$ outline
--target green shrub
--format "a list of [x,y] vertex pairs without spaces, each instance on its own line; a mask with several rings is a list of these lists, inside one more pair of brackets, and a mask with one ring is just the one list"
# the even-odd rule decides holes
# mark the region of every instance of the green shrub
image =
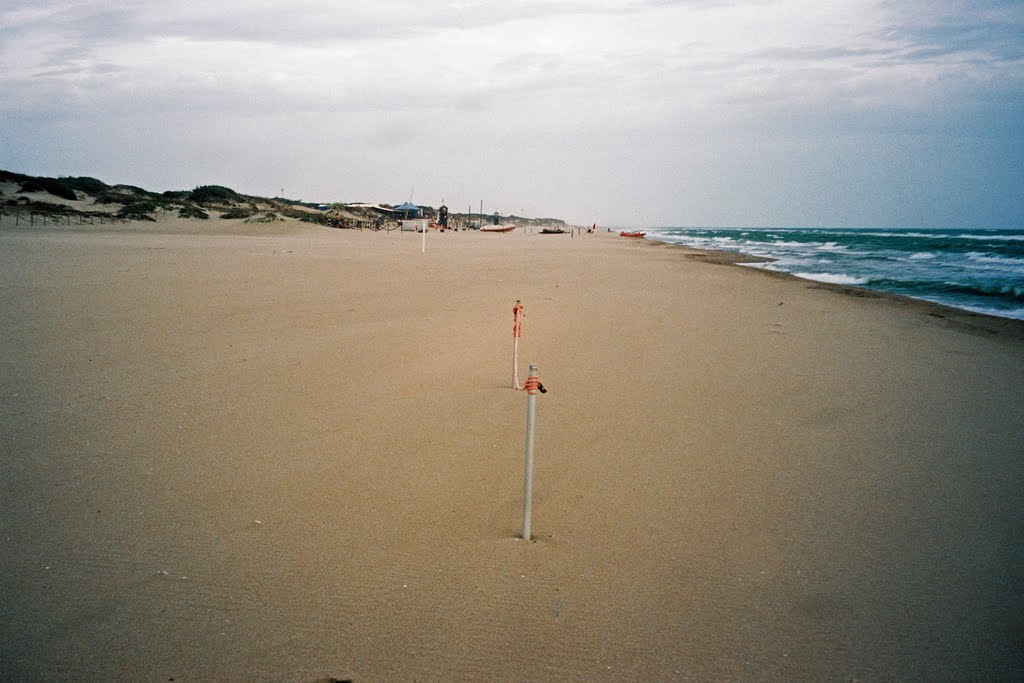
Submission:
[[136,196],[127,192],[110,189],[95,197],[95,202],[101,204],[129,204],[139,200]]
[[291,218],[295,218],[303,222],[307,222],[322,225],[326,225],[330,224],[330,218],[328,215],[319,212],[315,214],[303,211],[289,211],[284,214]]
[[18,206],[27,210],[39,213],[53,213],[66,214],[70,212],[66,205],[42,201],[29,201],[27,202],[18,202]]
[[156,202],[150,201],[140,201],[128,204],[124,206],[117,212],[117,216],[123,218],[137,220],[143,220],[156,221],[150,214],[160,207]]
[[58,180],[71,189],[79,191],[92,196],[100,195],[107,190],[109,186],[97,179],[89,177],[63,177]]
[[31,179],[31,177],[24,174],[21,174],[4,170],[0,170],[0,181],[7,181],[21,183]]
[[273,197],[272,201],[290,206],[300,206],[314,209],[318,209],[319,203],[307,202],[279,197]]
[[138,197],[150,198],[153,199],[160,199],[161,195],[144,189],[140,187],[123,184],[114,185],[112,189]]
[[269,211],[256,215],[246,219],[246,223],[271,223],[280,220],[277,214],[270,211]]
[[191,191],[189,198],[196,203],[203,205],[232,203],[240,200],[239,195],[234,191],[226,187],[214,185],[209,185],[205,186],[200,186]]
[[39,183],[37,179],[29,179],[21,182],[19,192],[29,193],[36,192],[41,192],[45,191],[41,183]]
[[184,206],[179,209],[179,216],[183,218],[192,218],[205,220],[209,218],[209,215],[199,207],[191,206]]
[[234,208],[221,215],[221,219],[245,219],[250,218],[253,214],[252,210],[240,208]]
[[22,183],[21,188],[21,192],[46,192],[50,194],[64,199],[73,200],[77,199],[73,189],[61,181],[54,178],[39,177],[34,179],[27,180]]
[[95,197],[95,202],[100,204],[123,203],[126,198],[124,195],[108,190]]

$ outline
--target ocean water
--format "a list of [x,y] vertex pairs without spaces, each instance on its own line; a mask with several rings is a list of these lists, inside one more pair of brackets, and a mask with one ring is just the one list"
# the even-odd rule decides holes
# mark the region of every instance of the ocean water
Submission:
[[1024,320],[1024,230],[949,229],[906,230],[900,229],[752,228],[661,228],[648,231],[647,238],[707,250],[725,250],[766,258],[769,262],[745,265],[784,272],[810,280],[863,287],[930,301],[976,312]]

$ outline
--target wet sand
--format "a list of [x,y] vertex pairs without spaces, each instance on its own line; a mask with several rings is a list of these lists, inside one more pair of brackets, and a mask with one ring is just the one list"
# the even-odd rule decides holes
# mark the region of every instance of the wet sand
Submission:
[[[709,262],[710,256],[611,235],[430,234],[424,255],[417,235],[330,230],[292,223],[251,228],[165,219],[159,223],[17,230],[4,218],[0,238],[0,673],[3,679],[256,680],[1012,680],[1024,677],[1024,335],[1021,324]],[[512,307],[518,297],[526,308],[519,364],[538,363],[547,393],[538,397],[532,540],[519,540],[526,395],[511,388]]]

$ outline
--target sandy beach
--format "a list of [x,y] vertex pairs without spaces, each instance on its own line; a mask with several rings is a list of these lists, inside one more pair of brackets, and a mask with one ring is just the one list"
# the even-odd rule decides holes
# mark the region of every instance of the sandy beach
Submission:
[[[291,222],[262,225],[166,218],[153,224],[18,228],[5,216],[0,231],[0,673],[4,680],[803,680],[827,681],[1020,680],[1024,673],[1024,324],[721,264],[703,254],[601,232],[593,235],[431,233],[423,254],[417,234],[333,230]],[[512,306],[518,298],[526,309],[519,365],[537,362],[547,393],[538,397],[532,542],[519,539],[526,397],[512,388]]]

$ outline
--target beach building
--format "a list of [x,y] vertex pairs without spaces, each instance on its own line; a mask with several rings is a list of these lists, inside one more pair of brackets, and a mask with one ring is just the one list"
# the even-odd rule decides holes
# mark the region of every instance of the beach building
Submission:
[[422,213],[421,208],[408,201],[395,207],[394,211],[400,217],[401,223],[401,231],[406,231],[421,232],[427,228],[428,220],[422,217]]

